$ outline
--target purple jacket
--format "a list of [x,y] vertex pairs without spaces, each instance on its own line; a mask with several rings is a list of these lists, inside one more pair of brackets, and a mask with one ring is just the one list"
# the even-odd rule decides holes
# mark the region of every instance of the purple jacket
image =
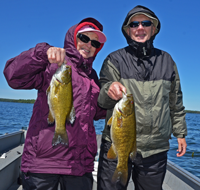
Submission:
[[[10,86],[15,89],[38,89],[38,96],[33,108],[33,113],[29,125],[22,157],[21,170],[24,172],[40,173],[63,174],[80,176],[87,172],[92,172],[94,164],[93,162],[97,151],[96,135],[93,120],[104,119],[107,111],[101,109],[97,104],[97,100],[100,89],[98,85],[98,78],[96,72],[92,68],[92,64],[95,57],[84,60],[83,58],[74,46],[74,32],[77,25],[70,27],[65,38],[65,46],[68,64],[72,66],[73,103],[76,111],[76,117],[74,125],[66,124],[66,128],[69,139],[69,148],[59,145],[52,147],[52,140],[54,133],[55,125],[48,125],[47,120],[49,109],[47,101],[46,91],[50,83],[51,79],[57,68],[57,64],[50,64],[48,61],[46,52],[51,46],[46,43],[37,44],[35,48],[30,49],[7,61],[4,71],[4,74],[9,85]],[[91,18],[87,18],[92,22],[101,26],[97,21]]]

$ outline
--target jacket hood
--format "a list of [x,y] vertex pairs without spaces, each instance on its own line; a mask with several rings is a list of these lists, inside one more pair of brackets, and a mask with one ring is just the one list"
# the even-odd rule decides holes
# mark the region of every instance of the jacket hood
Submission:
[[[161,27],[160,21],[153,11],[143,6],[139,5],[133,8],[133,9],[129,11],[124,21],[121,30],[122,28],[122,32],[126,39],[128,44],[133,48],[135,53],[137,57],[145,57],[143,48],[145,47],[147,55],[149,55],[151,54],[151,50],[153,47],[153,41],[155,37],[159,32]],[[129,19],[133,14],[139,13],[140,12],[145,13],[158,20],[157,31],[149,40],[144,43],[137,42],[131,39],[129,35],[128,35],[124,29],[125,25],[126,26]]]
[[79,67],[80,67],[84,66],[86,74],[90,74],[92,70],[92,64],[97,54],[102,48],[104,44],[101,44],[100,48],[97,48],[95,53],[94,56],[87,59],[84,59],[77,49],[76,46],[76,35],[79,29],[85,25],[90,24],[98,30],[103,31],[103,27],[100,22],[99,23],[96,19],[92,18],[89,17],[84,19],[77,24],[71,27],[67,32],[65,36],[64,45],[64,49],[66,50],[66,54],[74,65],[74,66]]

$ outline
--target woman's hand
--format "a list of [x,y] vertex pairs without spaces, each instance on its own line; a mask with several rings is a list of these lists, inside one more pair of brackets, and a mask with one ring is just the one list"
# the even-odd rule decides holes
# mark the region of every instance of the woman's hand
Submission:
[[50,63],[55,63],[59,65],[57,66],[60,66],[64,63],[66,63],[65,56],[66,56],[65,49],[61,48],[54,47],[50,47],[47,51],[47,56]]

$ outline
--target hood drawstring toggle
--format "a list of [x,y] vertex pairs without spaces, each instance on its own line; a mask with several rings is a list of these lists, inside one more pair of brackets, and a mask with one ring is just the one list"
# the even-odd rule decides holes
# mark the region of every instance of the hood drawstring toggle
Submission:
[[146,51],[144,46],[143,49],[144,56],[146,56]]

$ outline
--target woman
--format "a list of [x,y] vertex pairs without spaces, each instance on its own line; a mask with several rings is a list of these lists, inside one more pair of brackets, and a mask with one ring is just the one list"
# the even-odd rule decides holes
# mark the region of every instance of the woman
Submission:
[[[91,66],[97,54],[101,49],[106,41],[106,36],[102,33],[103,28],[101,24],[93,18],[86,18],[79,23],[71,27],[66,34],[64,45],[64,49],[53,47],[46,43],[38,43],[36,47],[24,52],[17,56],[7,61],[4,71],[4,74],[9,85],[15,89],[38,89],[38,96],[34,105],[32,115],[26,137],[21,166],[22,174],[22,184],[24,190],[40,189],[57,190],[59,182],[62,189],[72,190],[92,189],[93,179],[92,174],[94,163],[93,163],[97,150],[95,129],[93,125],[93,120],[105,118],[106,111],[97,106],[97,100],[99,92],[98,78],[96,72]],[[47,120],[49,109],[46,92],[52,77],[56,70],[64,61],[72,67],[73,104],[76,112],[76,118],[73,125],[66,123],[66,128],[69,139],[69,146],[58,145],[53,148],[52,141],[55,129],[55,125],[48,125]]]

